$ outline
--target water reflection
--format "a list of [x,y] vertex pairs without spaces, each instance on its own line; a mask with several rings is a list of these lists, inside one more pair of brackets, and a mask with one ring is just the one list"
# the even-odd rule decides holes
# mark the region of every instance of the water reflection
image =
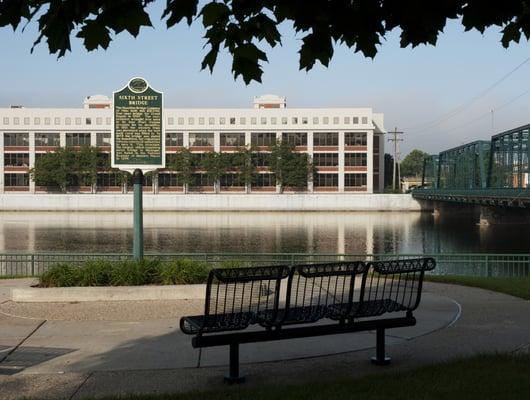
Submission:
[[[403,212],[302,212],[298,213],[276,212],[253,213],[249,212],[203,212],[185,213],[154,212],[145,214],[145,251],[160,252],[296,252],[319,253],[385,253],[516,252],[520,253],[529,251],[524,240],[530,232],[530,226],[524,225],[507,227],[491,226],[484,229],[476,225],[473,220],[435,220],[429,213]],[[59,213],[55,212],[13,213],[0,213],[0,251],[17,251],[118,252],[129,252],[132,246],[132,215],[128,213],[89,213],[83,212]]]

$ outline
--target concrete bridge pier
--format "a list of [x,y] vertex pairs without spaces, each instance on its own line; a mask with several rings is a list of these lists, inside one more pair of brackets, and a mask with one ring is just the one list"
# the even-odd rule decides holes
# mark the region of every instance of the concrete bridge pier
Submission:
[[460,219],[464,218],[469,219],[479,219],[479,211],[477,206],[470,204],[463,204],[450,202],[438,201],[433,201],[433,215],[436,219],[440,218],[445,219]]
[[497,206],[480,206],[480,210],[479,225],[484,226],[506,224],[530,224],[530,210],[523,208],[512,208]]

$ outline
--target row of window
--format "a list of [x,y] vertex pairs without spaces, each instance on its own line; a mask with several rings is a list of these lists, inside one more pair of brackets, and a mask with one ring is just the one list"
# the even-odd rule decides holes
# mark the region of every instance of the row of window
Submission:
[[[29,174],[20,174],[6,173],[4,176],[4,183],[5,187],[29,186]],[[338,187],[338,174],[316,174],[313,183],[315,187]],[[120,186],[118,174],[112,173],[102,173],[97,175],[97,185],[101,187],[111,187]],[[181,186],[183,185],[182,179],[178,174],[171,173],[167,174],[159,174],[158,181],[160,187]],[[344,183],[345,187],[362,187],[366,186],[367,178],[366,174],[344,174]],[[252,186],[261,187],[271,187],[276,185],[275,174],[255,174],[252,182]],[[230,187],[243,186],[240,175],[236,174],[224,174],[220,180],[221,187]],[[192,174],[192,181],[194,186],[213,186],[212,178],[206,174]],[[143,184],[149,185],[153,184],[150,177]]]
[[[338,132],[315,132],[313,135],[313,142],[314,146],[338,146]],[[91,133],[87,132],[66,132],[66,146],[79,146],[91,144]],[[214,147],[214,132],[209,133],[189,133],[190,146],[201,146]],[[29,146],[29,133],[4,133],[4,146]],[[220,145],[240,147],[245,145],[245,133],[220,133]],[[35,146],[60,146],[60,138],[59,133],[35,133]],[[276,133],[272,132],[267,132],[263,133],[251,133],[251,144],[257,146],[272,146],[276,141]],[[367,136],[366,132],[346,132],[344,136],[345,146],[366,146],[367,140]],[[307,146],[307,132],[284,132],[281,139],[295,146]],[[183,133],[168,132],[166,135],[166,146],[183,146]],[[110,132],[96,132],[96,146],[111,146],[111,136]]]
[[[79,132],[66,132],[66,146],[76,146],[91,145],[91,133]],[[29,146],[29,133],[4,133],[4,146]],[[60,133],[35,133],[35,146],[60,146]],[[111,136],[110,132],[96,132],[96,146],[110,146],[111,142]]]
[[[42,123],[45,125],[53,125],[60,125],[64,122],[65,125],[103,125],[103,121],[105,121],[105,125],[111,125],[111,118],[107,116],[104,120],[102,117],[91,118],[93,117],[77,117],[73,118],[69,117],[65,117],[64,120],[60,117],[53,117],[55,118],[47,117],[42,118],[40,117],[33,117],[33,125],[39,125]],[[31,121],[31,117],[13,117],[13,125],[30,125]],[[10,125],[10,117],[3,117],[3,125]]]
[[[183,125],[187,122],[188,125],[193,125],[197,122],[198,125],[213,125],[217,124],[222,125],[246,125],[248,120],[251,125],[269,125],[286,125],[290,123],[294,125],[298,124],[307,125],[310,121],[315,125],[321,124],[326,125],[332,124],[337,125],[341,123],[348,125],[351,124],[358,125],[360,120],[362,125],[368,124],[368,117],[351,117],[347,116],[343,117],[310,117],[266,117],[264,116],[260,117],[224,117],[187,117],[167,118],[168,125]],[[63,123],[66,125],[103,125],[104,121],[106,126],[111,124],[111,117],[73,117],[65,117],[64,119],[60,117],[33,117],[33,125],[39,125],[42,123],[45,125],[60,125]],[[13,117],[12,120],[13,125],[30,125],[31,121],[31,117]],[[4,125],[9,125],[11,121],[9,117],[3,117],[2,121]]]

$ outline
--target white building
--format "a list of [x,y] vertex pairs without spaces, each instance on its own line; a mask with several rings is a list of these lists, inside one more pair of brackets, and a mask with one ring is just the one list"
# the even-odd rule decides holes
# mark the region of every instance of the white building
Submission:
[[[259,153],[267,154],[271,144],[278,140],[286,140],[295,146],[296,151],[309,153],[317,170],[314,180],[308,182],[306,192],[351,192],[370,193],[383,191],[384,178],[384,114],[373,112],[371,108],[288,108],[284,97],[267,95],[254,98],[252,109],[180,109],[168,108],[164,110],[167,159],[184,147],[198,154],[210,151],[229,152],[252,144],[259,152],[256,158],[256,179],[250,188],[241,187],[230,173],[220,180],[221,192],[278,192],[274,176],[267,167],[266,157],[260,157]],[[38,156],[61,146],[98,146],[103,154],[109,155],[112,120],[111,100],[104,95],[86,97],[83,108],[26,108],[20,105],[0,109],[0,192],[47,192],[46,188],[36,186],[28,174]],[[155,179],[148,179],[145,190],[155,193],[185,193],[177,173],[162,169]],[[88,192],[119,192],[127,189],[116,184],[115,174],[103,171],[98,174],[98,183],[95,188],[75,187],[71,191]],[[196,184],[189,191],[213,192],[213,187],[200,171],[196,171]]]

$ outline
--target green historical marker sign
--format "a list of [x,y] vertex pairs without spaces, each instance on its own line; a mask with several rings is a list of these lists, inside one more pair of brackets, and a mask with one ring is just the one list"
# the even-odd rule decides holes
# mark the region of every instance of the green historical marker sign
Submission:
[[137,77],[130,80],[126,87],[114,93],[114,113],[112,137],[112,167],[127,170],[139,169],[146,171],[165,167],[165,146],[163,120],[163,93],[152,89],[145,79]]

